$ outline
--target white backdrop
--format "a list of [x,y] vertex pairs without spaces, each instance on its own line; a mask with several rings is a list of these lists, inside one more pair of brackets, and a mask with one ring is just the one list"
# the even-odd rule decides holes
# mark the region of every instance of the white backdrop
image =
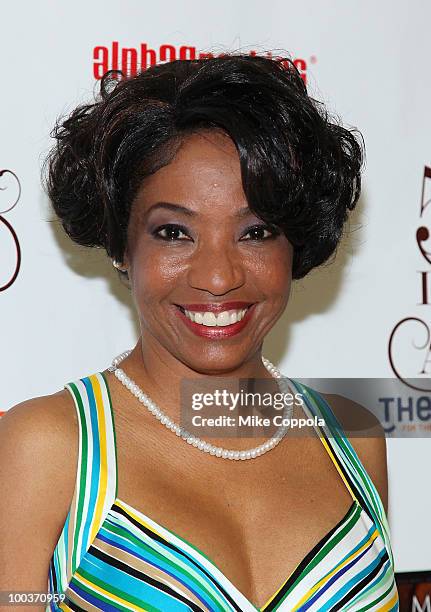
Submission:
[[[0,167],[15,171],[21,182],[22,194],[17,206],[3,215],[16,231],[22,251],[22,265],[15,283],[0,293],[0,410],[6,410],[24,399],[57,391],[70,380],[104,369],[116,354],[134,345],[138,333],[127,290],[120,284],[108,260],[99,252],[73,246],[50,219],[49,207],[40,185],[40,165],[50,146],[49,134],[56,117],[91,97],[96,84],[93,72],[93,49],[106,46],[110,62],[113,41],[120,48],[141,48],[142,43],[159,53],[160,45],[193,46],[200,50],[285,51],[302,60],[309,90],[350,126],[357,126],[364,135],[367,153],[363,195],[351,220],[352,235],[342,243],[335,263],[295,283],[287,311],[266,341],[265,354],[289,376],[393,377],[388,356],[388,340],[393,327],[403,318],[412,315],[431,322],[430,306],[421,304],[419,271],[431,271],[431,266],[419,252],[414,233],[426,218],[419,219],[424,166],[430,166],[430,102],[431,3],[423,1],[373,0],[321,2],[278,0],[268,3],[252,0],[219,0],[215,3],[165,1],[160,3],[124,0],[58,2],[39,0],[33,3],[18,1],[2,7],[0,49],[2,68],[0,108]],[[431,569],[431,542],[428,522],[431,508],[429,477],[431,439],[388,440],[390,498],[389,517],[397,571]],[[397,345],[397,356],[410,376],[419,376],[427,354],[412,348],[414,332]],[[11,232],[0,223],[0,286],[7,282],[16,264]],[[0,212],[13,202],[16,186],[10,173],[0,176]],[[420,376],[430,378],[431,363]]]

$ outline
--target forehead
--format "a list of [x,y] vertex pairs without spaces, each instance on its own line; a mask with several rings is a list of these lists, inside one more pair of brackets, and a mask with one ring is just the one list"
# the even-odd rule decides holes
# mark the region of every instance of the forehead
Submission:
[[144,180],[143,186],[138,196],[140,207],[146,208],[156,201],[166,201],[187,204],[194,209],[208,202],[223,204],[232,207],[235,203],[241,206],[247,204],[241,181],[240,163],[235,144],[227,135],[219,131],[207,131],[190,135],[184,138],[172,161]]

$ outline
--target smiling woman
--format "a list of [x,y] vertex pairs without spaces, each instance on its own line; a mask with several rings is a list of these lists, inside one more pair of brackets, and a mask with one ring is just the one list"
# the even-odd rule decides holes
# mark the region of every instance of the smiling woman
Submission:
[[[385,439],[380,426],[363,411],[372,434],[351,443],[343,429],[344,414],[365,409],[337,396],[327,396],[283,375],[262,354],[263,342],[288,305],[292,283],[329,259],[339,243],[348,213],[358,202],[363,153],[358,134],[341,126],[307,92],[298,70],[288,60],[235,54],[217,58],[166,63],[117,82],[110,73],[102,79],[100,99],[78,108],[53,131],[57,142],[47,161],[47,192],[67,234],[79,244],[103,248],[129,284],[142,331],[135,347],[114,359],[111,367],[67,384],[61,392],[15,405],[0,421],[0,463],[11,467],[3,478],[0,505],[0,590],[46,590],[64,601],[51,601],[46,610],[250,611],[255,610],[398,610],[398,602],[388,524]],[[234,386],[244,380],[268,385],[272,393],[289,392],[301,400],[286,410],[289,417],[271,437],[264,428],[254,433],[256,447],[236,428],[234,437],[215,429],[204,440],[180,425],[183,383],[191,379],[196,390],[219,377]],[[312,434],[289,436],[289,421],[308,418],[313,424]]]

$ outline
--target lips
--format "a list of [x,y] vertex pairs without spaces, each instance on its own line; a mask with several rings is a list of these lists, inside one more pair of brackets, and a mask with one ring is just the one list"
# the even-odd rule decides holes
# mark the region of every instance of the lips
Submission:
[[[222,304],[212,304],[215,308],[211,310],[209,307],[211,304],[197,304],[175,305],[175,313],[194,334],[199,336],[211,339],[221,339],[230,337],[242,331],[249,321],[255,309],[256,303],[252,303],[240,301],[234,302],[226,302]],[[183,311],[185,306],[187,310],[199,312],[213,312],[214,314],[228,310],[246,308],[248,309],[244,316],[240,321],[224,326],[206,326],[199,323],[196,323],[188,318]]]

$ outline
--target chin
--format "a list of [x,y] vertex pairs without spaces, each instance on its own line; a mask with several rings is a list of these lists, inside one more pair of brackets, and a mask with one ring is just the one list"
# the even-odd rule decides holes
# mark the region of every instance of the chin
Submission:
[[184,360],[184,363],[190,368],[197,372],[208,375],[218,375],[222,376],[241,367],[247,358],[246,354],[242,355],[238,355],[236,351],[234,355],[231,351],[222,350],[218,349],[216,355],[207,355],[203,356],[199,359],[196,359],[196,355],[191,359]]

